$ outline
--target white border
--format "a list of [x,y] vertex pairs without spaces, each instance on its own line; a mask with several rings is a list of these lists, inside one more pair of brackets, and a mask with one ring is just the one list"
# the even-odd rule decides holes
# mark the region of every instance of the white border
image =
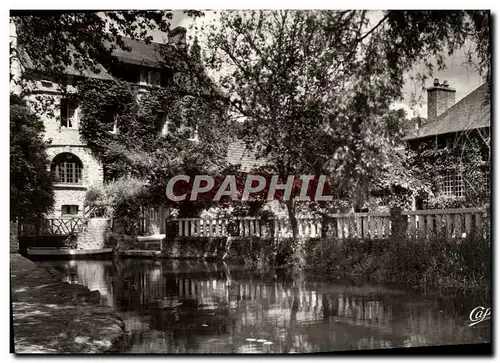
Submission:
[[[0,48],[3,53],[1,59],[3,72],[1,74],[3,87],[2,102],[2,129],[0,133],[1,165],[4,177],[1,181],[2,187],[2,206],[0,222],[2,227],[1,231],[5,237],[3,243],[5,252],[0,257],[4,261],[0,264],[3,268],[2,277],[4,287],[0,291],[2,296],[3,306],[1,310],[2,342],[2,352],[7,361],[14,361],[14,356],[8,354],[10,346],[10,320],[9,313],[10,297],[8,288],[9,284],[9,256],[7,252],[8,208],[10,202],[8,188],[9,180],[7,172],[9,168],[9,131],[8,120],[9,116],[8,91],[8,43],[7,32],[9,12],[8,8],[16,9],[40,9],[40,4],[45,9],[132,9],[139,7],[147,9],[163,8],[168,3],[157,1],[144,0],[140,2],[127,0],[117,1],[88,0],[84,2],[75,2],[47,0],[42,3],[33,1],[11,1],[3,3],[8,5],[7,9],[2,9],[2,29],[5,29]],[[227,0],[206,2],[198,0],[183,0],[180,7],[172,6],[177,9],[237,9],[252,8],[256,9],[287,8],[345,8],[345,4],[350,8],[383,9],[460,9],[472,8],[479,9],[491,9],[496,19],[498,2],[486,1],[449,1],[421,0],[417,2],[391,1],[383,1],[373,2],[354,0],[347,2],[338,2],[315,0],[301,2],[258,0],[242,3]],[[495,77],[494,95],[494,104],[499,106],[497,76],[498,72],[497,61],[495,58],[494,71]],[[321,361],[351,361],[360,359],[332,357],[314,358]],[[57,358],[64,361],[75,359],[103,359],[100,357],[82,356]],[[496,39],[498,24],[495,20],[493,43],[495,52],[498,44]],[[132,359],[125,356],[117,356],[105,361],[121,362],[125,359]],[[499,140],[500,127],[496,126],[494,130],[495,140]],[[496,213],[494,225],[500,226],[500,218]],[[231,356],[231,360],[249,359],[246,357]],[[426,357],[418,360],[430,361],[439,359]],[[494,261],[498,261],[497,255],[500,248],[496,247]],[[184,360],[196,360],[192,357],[178,357]],[[277,359],[290,359],[290,356],[282,356]],[[494,154],[495,170],[498,156]],[[495,195],[498,196],[498,189],[495,182]],[[37,358],[53,360],[52,357],[38,357]],[[209,360],[220,360],[219,355]],[[497,304],[493,308],[493,315],[497,310]],[[308,359],[311,357],[305,356],[301,359]],[[268,359],[268,357],[261,357],[257,359]],[[495,282],[499,275],[495,274]],[[140,359],[148,359],[146,355]],[[160,359],[172,359],[168,357]],[[497,241],[494,237],[493,243]]]

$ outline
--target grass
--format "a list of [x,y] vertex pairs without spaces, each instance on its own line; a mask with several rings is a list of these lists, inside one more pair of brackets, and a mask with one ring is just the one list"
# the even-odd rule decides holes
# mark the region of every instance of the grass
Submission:
[[481,235],[471,235],[464,239],[450,239],[443,236],[434,236],[424,240],[403,239],[399,240],[370,240],[348,239],[342,241],[329,239],[310,239],[305,246],[305,262],[304,269],[309,272],[325,274],[333,278],[347,279],[357,277],[369,282],[389,284],[402,284],[420,289],[432,289],[461,291],[465,292],[476,291],[490,292],[490,240]]

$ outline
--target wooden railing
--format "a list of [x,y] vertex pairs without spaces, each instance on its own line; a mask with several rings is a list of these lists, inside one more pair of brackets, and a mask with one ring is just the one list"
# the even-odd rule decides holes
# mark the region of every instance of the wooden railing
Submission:
[[[322,218],[310,218],[298,217],[298,235],[305,237],[332,237],[341,239],[350,237],[361,238],[389,238],[393,232],[393,223],[404,223],[403,229],[409,237],[415,238],[424,237],[437,233],[444,233],[448,236],[460,238],[483,227],[486,210],[478,208],[461,209],[408,211],[402,211],[398,219],[389,212],[371,213],[343,213],[331,214]],[[243,217],[230,219],[212,218],[187,218],[167,219],[167,227],[171,236],[186,237],[221,237],[230,235],[244,237],[291,237],[291,227],[288,218],[279,218],[261,219],[257,217]]]
[[485,221],[484,219],[487,215],[486,210],[479,208],[465,208],[463,209],[429,210],[411,211],[405,211],[400,214],[408,216],[408,227],[407,232],[412,238],[421,237],[425,237],[437,233],[444,233],[448,236],[457,237],[462,237],[476,230],[482,230]]
[[88,223],[88,219],[79,217],[75,218],[46,218],[32,222],[21,222],[19,225],[19,235],[24,236],[62,235],[63,236],[73,234],[77,234],[83,232],[87,227]]

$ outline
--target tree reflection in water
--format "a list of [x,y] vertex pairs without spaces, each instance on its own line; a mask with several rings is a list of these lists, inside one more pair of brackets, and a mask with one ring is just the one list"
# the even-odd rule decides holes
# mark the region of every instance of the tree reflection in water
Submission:
[[65,280],[85,285],[101,293],[103,303],[109,305],[119,313],[131,334],[131,352],[172,353],[293,353],[470,343],[490,341],[490,321],[469,328],[467,321],[470,309],[485,302],[479,297],[424,297],[411,292],[371,286],[358,286],[320,283],[309,278],[295,281],[277,277],[273,274],[257,274],[246,271],[240,267],[202,263],[127,259],[113,261],[46,261],[41,263],[58,270]]

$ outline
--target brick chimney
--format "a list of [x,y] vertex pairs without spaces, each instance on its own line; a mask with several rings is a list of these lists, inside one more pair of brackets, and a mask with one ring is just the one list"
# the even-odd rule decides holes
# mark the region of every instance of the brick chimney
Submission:
[[441,85],[438,78],[435,78],[434,82],[432,87],[427,88],[427,100],[428,108],[427,115],[428,120],[432,120],[436,118],[440,115],[455,103],[455,97],[456,89],[450,88],[448,83],[445,79]]
[[186,28],[180,26],[171,30],[168,34],[168,44],[173,45],[174,45],[179,49],[186,49],[186,32],[187,32]]

